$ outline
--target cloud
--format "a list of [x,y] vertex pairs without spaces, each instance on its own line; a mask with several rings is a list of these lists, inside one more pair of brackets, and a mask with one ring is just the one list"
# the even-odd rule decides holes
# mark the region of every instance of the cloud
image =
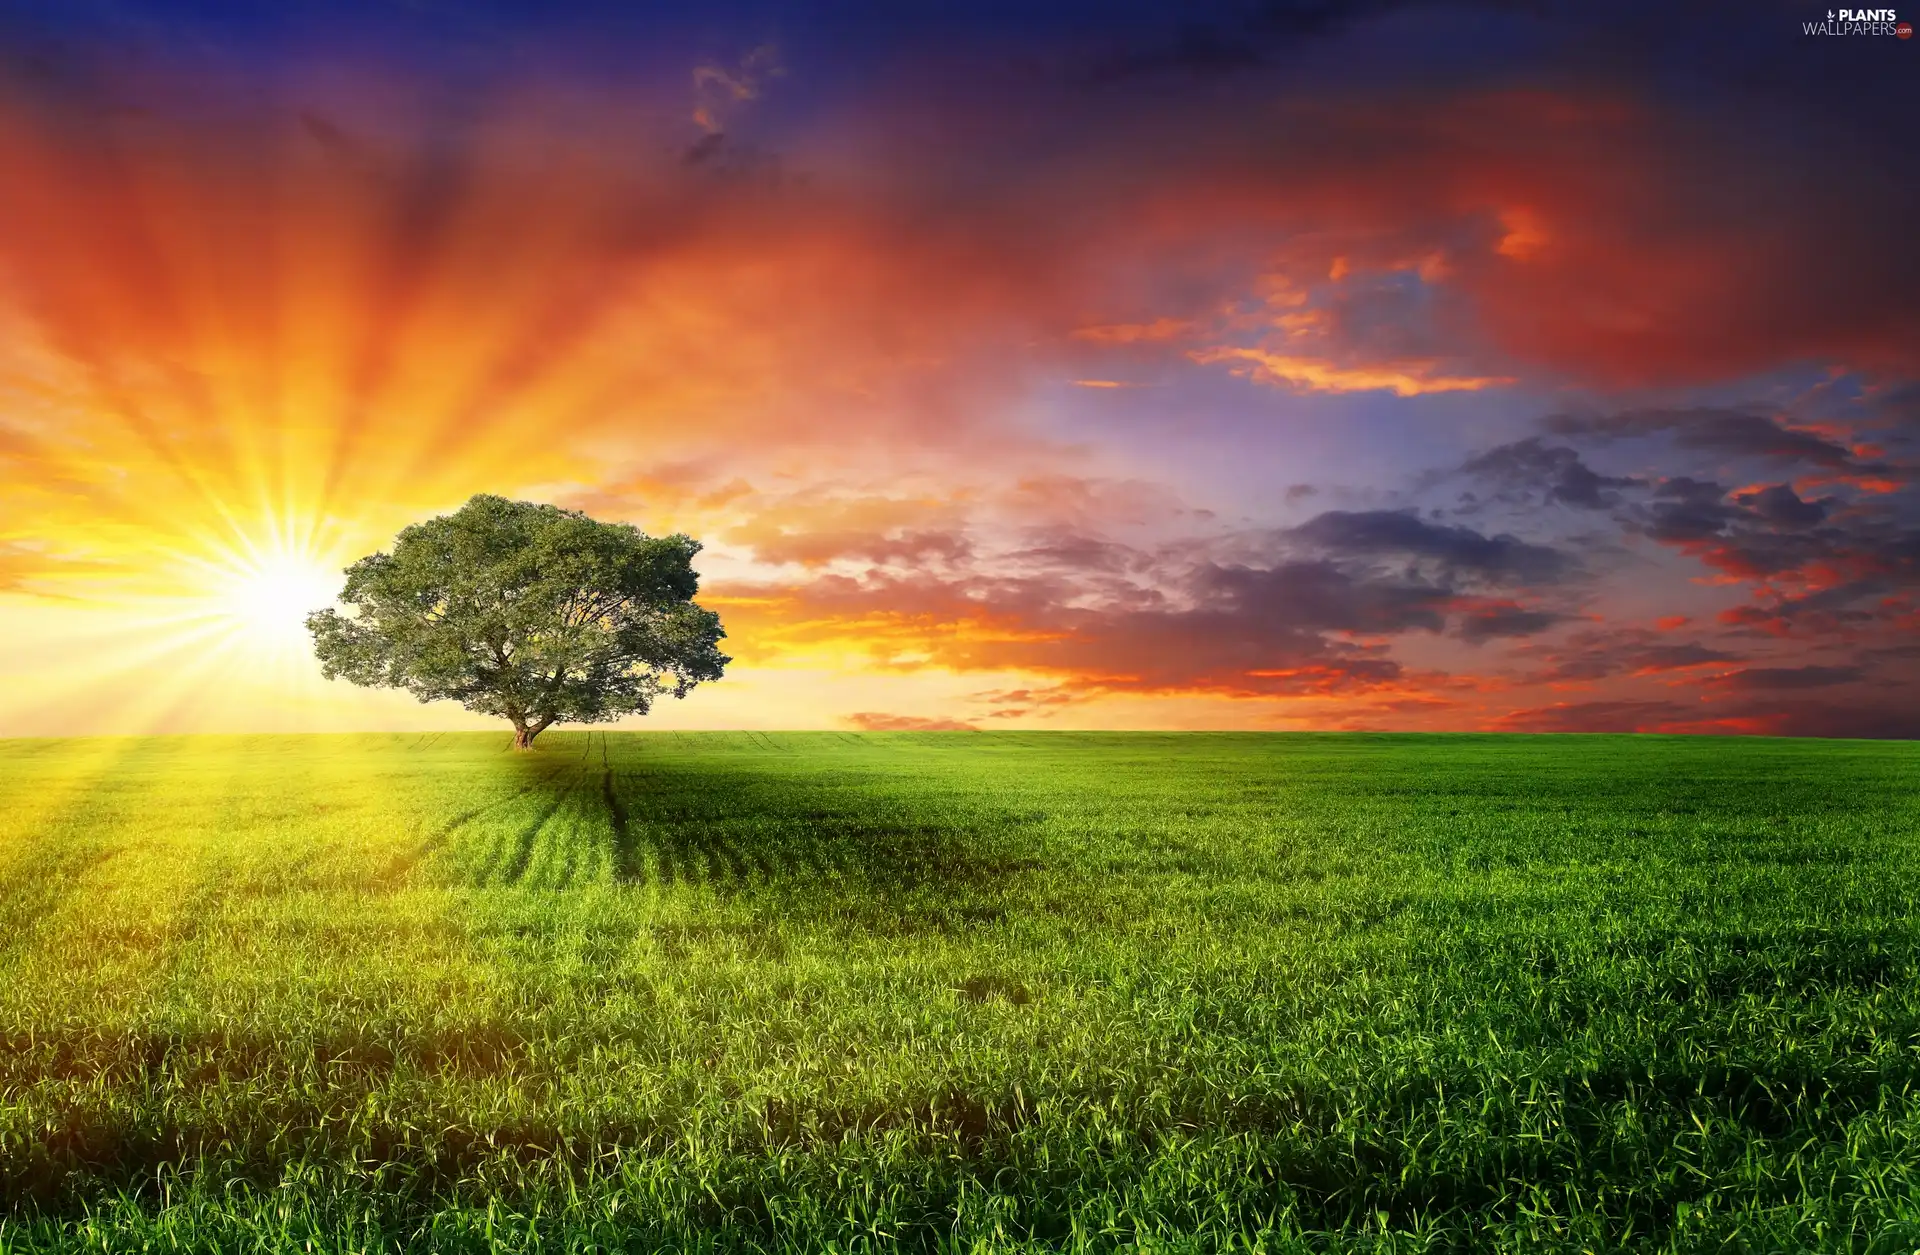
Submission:
[[1088,692],[1061,685],[1045,687],[991,690],[971,695],[970,700],[990,706],[984,717],[999,719],[1017,719],[1034,715],[1049,716],[1066,707],[1086,702],[1091,698]]
[[1703,407],[1679,410],[1663,409],[1638,410],[1598,416],[1558,415],[1545,419],[1543,426],[1554,434],[1600,440],[1638,439],[1658,435],[1669,437],[1678,448],[1738,458],[1802,464],[1838,470],[1887,472],[1885,465],[1862,465],[1852,450],[1819,433],[1788,427],[1773,418],[1743,410]]
[[875,564],[858,573],[824,573],[799,583],[732,583],[719,587],[741,653],[766,663],[854,646],[883,669],[1016,672],[1044,678],[1047,693],[1201,694],[1246,699],[1360,694],[1409,696],[1453,682],[1443,675],[1409,672],[1386,646],[1397,635],[1457,633],[1474,642],[1534,634],[1564,621],[1561,612],[1463,593],[1463,587],[1567,573],[1556,551],[1402,515],[1329,512],[1296,529],[1195,539],[1142,549],[1063,527],[1007,531],[996,548],[976,526],[965,559],[949,569]]
[[1909,580],[1906,588],[1886,580],[1866,579],[1838,582],[1803,593],[1791,593],[1772,586],[1762,587],[1753,602],[1728,608],[1718,615],[1720,622],[1739,631],[1782,638],[1839,639],[1866,645],[1865,637],[1876,630],[1907,631],[1914,627],[1916,610]]
[[[1897,622],[1912,611],[1906,591],[1920,588],[1920,499],[1909,489],[1913,468],[1885,461],[1874,447],[1848,440],[1843,423],[1799,428],[1774,418],[1737,408],[1633,410],[1609,415],[1553,415],[1542,426],[1576,442],[1652,441],[1664,449],[1666,463],[1709,460],[1721,466],[1764,464],[1775,474],[1800,472],[1791,480],[1733,488],[1701,474],[1679,473],[1641,479],[1614,477],[1605,486],[1586,481],[1575,468],[1586,469],[1576,449],[1552,452],[1536,437],[1470,459],[1465,467],[1503,484],[1537,482],[1559,470],[1574,472],[1573,495],[1599,502],[1621,527],[1696,558],[1722,580],[1752,584],[1758,605],[1728,608],[1718,617],[1725,624],[1782,636],[1810,628]],[[1539,495],[1524,488],[1505,492],[1508,504],[1524,504]],[[1814,483],[1848,489],[1815,497],[1803,491]]]
[[1561,551],[1504,534],[1488,536],[1466,527],[1430,523],[1407,511],[1328,511],[1286,532],[1288,536],[1336,555],[1431,562],[1448,575],[1495,583],[1552,582],[1565,578],[1577,568],[1573,559]]
[[1658,541],[1680,543],[1698,541],[1722,535],[1729,524],[1741,517],[1741,511],[1727,502],[1727,489],[1718,484],[1681,475],[1660,482],[1653,491],[1653,499],[1645,509],[1646,532]]
[[759,98],[770,81],[785,73],[778,50],[773,44],[764,44],[749,50],[735,65],[728,67],[713,63],[703,63],[695,68],[692,75],[696,100],[692,120],[710,137],[722,134],[728,119],[743,105]]
[[1771,667],[1745,668],[1705,679],[1702,683],[1711,687],[1735,691],[1757,691],[1788,690],[1830,687],[1854,683],[1866,678],[1864,670],[1857,666],[1826,666],[1809,664],[1791,667]]
[[1145,342],[1165,342],[1185,338],[1195,333],[1200,324],[1190,320],[1163,317],[1144,323],[1124,323],[1078,327],[1071,333],[1074,338],[1104,344],[1133,344]]
[[1622,659],[1624,666],[1637,676],[1682,670],[1737,660],[1738,656],[1697,642],[1675,645],[1652,645],[1630,651]]
[[1819,702],[1788,701],[1688,707],[1665,701],[1616,700],[1561,704],[1514,710],[1491,721],[1498,730],[1526,732],[1634,732],[1910,739],[1920,738],[1920,716],[1903,707],[1860,705],[1845,707]]
[[843,722],[859,730],[873,732],[896,731],[979,731],[975,725],[959,720],[877,712],[857,712],[844,717]]
[[1538,436],[1499,446],[1469,459],[1459,470],[1463,474],[1491,481],[1506,493],[1508,499],[1527,502],[1538,500],[1582,510],[1602,510],[1618,505],[1620,498],[1615,489],[1639,486],[1641,481],[1632,478],[1601,475],[1590,468],[1573,448],[1546,445]]
[[1499,730],[1534,733],[1572,733],[1657,731],[1690,713],[1670,702],[1639,700],[1603,700],[1577,703],[1559,703],[1547,706],[1513,710],[1493,720],[1491,725]]
[[[1554,91],[1524,85],[1520,75],[1501,81],[1358,91],[1272,92],[1231,119],[1190,114],[1156,99],[1157,117],[1113,110],[1067,168],[1115,206],[1148,205],[1146,242],[1193,267],[1169,276],[1164,300],[1082,326],[1156,330],[1152,338],[1263,381],[1309,390],[1385,389],[1407,395],[1516,378],[1617,387],[1716,382],[1795,363],[1836,363],[1897,377],[1920,375],[1920,277],[1910,256],[1890,261],[1875,240],[1897,239],[1920,203],[1914,180],[1883,177],[1896,153],[1806,145],[1729,113],[1679,108],[1627,76],[1562,78]],[[1836,250],[1805,247],[1840,219],[1858,224]],[[1074,215],[1110,238],[1140,239],[1113,217]],[[1214,264],[1233,241],[1247,241],[1244,266]],[[1157,151],[1150,184],[1139,163],[1142,151]],[[1795,103],[1780,103],[1781,122],[1800,116]]]
[[1567,620],[1570,616],[1554,612],[1527,608],[1511,603],[1496,602],[1475,605],[1461,616],[1457,632],[1461,638],[1476,644],[1494,639],[1537,635]]
[[1823,522],[1839,499],[1833,496],[1814,500],[1803,500],[1789,484],[1776,484],[1758,490],[1734,495],[1734,501],[1750,510],[1760,519],[1776,527],[1791,528],[1811,527]]
[[1204,605],[1215,606],[1250,624],[1297,632],[1335,631],[1368,634],[1393,634],[1416,630],[1440,632],[1451,598],[1445,589],[1422,583],[1370,578],[1347,571],[1330,561],[1293,561],[1266,568],[1206,565],[1195,573],[1193,584]]
[[1061,525],[1085,528],[1121,525],[1146,525],[1210,519],[1213,511],[1192,507],[1164,484],[1138,479],[1055,472],[1024,474],[995,494],[996,505],[1024,520],[1043,525]]
[[1005,551],[1004,558],[1008,563],[1026,569],[1060,570],[1083,573],[1098,572],[1120,575],[1141,569],[1151,561],[1133,547],[1079,532],[1069,525],[1026,529],[1020,534],[1018,546]]
[[1795,519],[1781,522],[1782,500],[1774,498],[1771,511],[1757,508],[1758,502],[1725,495],[1719,486],[1686,481],[1650,504],[1641,516],[1648,536],[1672,545],[1733,578],[1754,581],[1765,580],[1820,589],[1853,584],[1863,593],[1920,582],[1920,526],[1907,526],[1896,519],[1859,512],[1828,525],[1817,527]]
[[1268,570],[1203,569],[1192,577],[1178,606],[1167,593],[1135,586],[1105,591],[1096,604],[1072,604],[1102,590],[1062,577],[936,579],[927,575],[850,577],[828,576],[789,588],[730,587],[729,628],[744,654],[770,660],[856,643],[871,665],[884,669],[1019,672],[1047,678],[1051,686],[1079,691],[1193,693],[1248,697],[1370,689],[1395,682],[1403,669],[1379,651],[1325,636],[1335,626],[1377,632],[1441,626],[1440,598],[1430,591],[1371,588],[1328,567],[1309,565]]
[[726,541],[748,548],[758,563],[818,566],[840,560],[909,566],[962,561],[972,553],[972,542],[961,527],[962,515],[956,502],[936,496],[910,497],[841,494],[820,488],[756,503],[748,518],[723,532]]
[[1731,730],[1776,735],[1878,739],[1920,740],[1920,716],[1909,703],[1856,703],[1841,705],[1821,702],[1771,699],[1764,703],[1749,703],[1724,712]]
[[1543,669],[1527,677],[1528,682],[1555,685],[1583,685],[1612,677],[1650,677],[1741,660],[1739,655],[1696,641],[1676,643],[1666,640],[1660,631],[1641,628],[1608,626],[1575,631],[1550,647],[1532,647],[1524,657],[1541,660]]
[[1443,364],[1434,360],[1395,360],[1344,365],[1307,355],[1278,353],[1262,348],[1223,346],[1193,350],[1188,356],[1200,363],[1234,362],[1233,371],[1258,382],[1292,387],[1303,391],[1341,393],[1383,390],[1402,397],[1458,391],[1474,391],[1514,383],[1507,377],[1450,375],[1443,373]]

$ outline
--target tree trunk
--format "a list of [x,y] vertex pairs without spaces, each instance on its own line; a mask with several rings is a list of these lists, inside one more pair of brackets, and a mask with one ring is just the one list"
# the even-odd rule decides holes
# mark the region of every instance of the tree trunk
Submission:
[[534,739],[556,720],[551,715],[541,718],[530,726],[523,721],[514,720],[514,750],[519,751],[526,751],[531,749]]

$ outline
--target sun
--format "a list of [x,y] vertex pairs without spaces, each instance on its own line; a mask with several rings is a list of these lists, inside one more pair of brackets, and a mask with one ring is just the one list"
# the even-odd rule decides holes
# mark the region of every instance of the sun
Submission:
[[331,604],[343,583],[340,573],[307,554],[275,553],[235,563],[217,575],[212,591],[216,612],[231,621],[232,628],[250,647],[275,653],[308,646],[305,622],[308,615]]
[[341,561],[312,542],[313,528],[289,525],[285,520],[263,520],[254,531],[236,531],[218,540],[205,537],[191,554],[178,554],[174,575],[182,600],[177,615],[181,628],[229,658],[291,665],[311,656],[312,644],[305,625],[308,615],[333,605],[344,583]]

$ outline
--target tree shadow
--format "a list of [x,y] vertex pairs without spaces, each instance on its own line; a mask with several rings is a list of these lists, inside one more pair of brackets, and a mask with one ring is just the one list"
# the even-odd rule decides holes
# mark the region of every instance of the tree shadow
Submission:
[[422,838],[406,849],[373,877],[379,887],[392,888],[471,828],[486,825],[517,803],[534,796],[542,800],[541,821],[531,830],[524,833],[522,843],[529,849],[540,828],[551,818],[577,779],[579,766],[576,756],[528,756],[516,756],[503,767],[493,766],[492,771],[506,774],[506,788],[495,795],[471,798],[461,810],[429,826]]
[[425,826],[420,838],[372,878],[388,887],[421,873],[449,876],[459,885],[566,889],[609,876],[618,885],[777,903],[785,910],[912,926],[914,921],[944,927],[992,922],[1004,914],[994,899],[1020,872],[1034,870],[1033,815],[1010,810],[986,793],[892,768],[770,755],[654,754],[592,734],[544,741],[537,751],[494,765],[458,811]]
[[890,775],[779,770],[772,764],[719,764],[709,761],[622,763],[616,759],[597,764],[599,793],[617,881],[694,889],[734,896],[818,901],[856,895],[874,904],[940,896],[977,902],[1019,872],[1037,866],[1023,831],[1032,820],[987,801]]

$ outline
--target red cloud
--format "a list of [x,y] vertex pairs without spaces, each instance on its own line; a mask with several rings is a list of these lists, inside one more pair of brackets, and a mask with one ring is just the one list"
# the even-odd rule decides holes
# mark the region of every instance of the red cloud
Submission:
[[1156,161],[1149,242],[1198,237],[1262,239],[1269,284],[1227,279],[1212,290],[1210,308],[1160,308],[1081,333],[1132,344],[1170,339],[1197,345],[1201,359],[1241,363],[1299,388],[1467,388],[1526,371],[1612,386],[1713,381],[1803,361],[1909,373],[1920,368],[1920,278],[1908,261],[1890,263],[1887,244],[1907,233],[1899,196],[1859,197],[1853,188],[1888,190],[1869,158],[1835,145],[1770,149],[1767,129],[1654,106],[1621,89],[1597,85],[1553,91],[1428,91],[1392,99],[1287,99],[1213,131],[1212,143]]

